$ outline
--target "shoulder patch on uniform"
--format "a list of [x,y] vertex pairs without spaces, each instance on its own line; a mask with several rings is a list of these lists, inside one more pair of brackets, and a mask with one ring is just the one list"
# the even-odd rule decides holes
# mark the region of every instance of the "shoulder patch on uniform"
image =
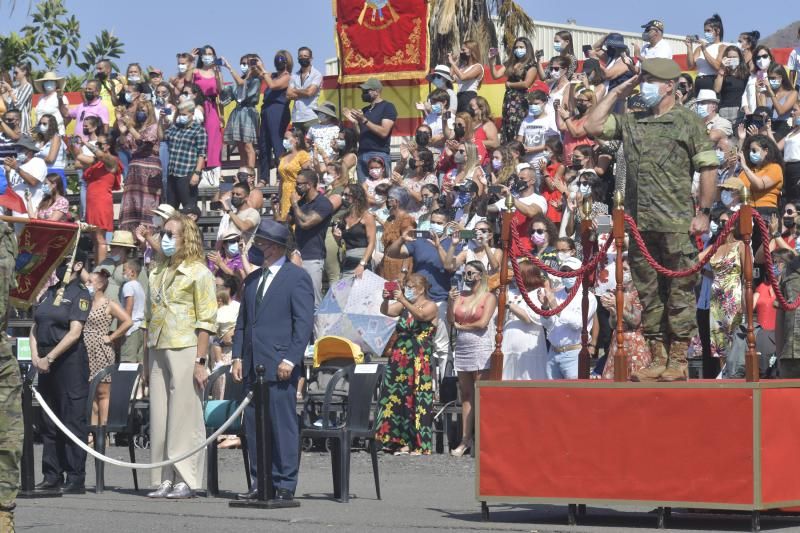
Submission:
[[86,299],[81,298],[80,300],[79,298],[79,309],[82,311],[88,311],[89,307],[89,301]]

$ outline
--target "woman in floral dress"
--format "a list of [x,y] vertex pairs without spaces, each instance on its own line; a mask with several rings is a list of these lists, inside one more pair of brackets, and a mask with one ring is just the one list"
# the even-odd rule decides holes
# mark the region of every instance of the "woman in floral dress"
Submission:
[[392,347],[383,386],[383,395],[380,401],[382,409],[379,415],[377,438],[390,451],[394,451],[396,455],[429,455],[432,449],[433,395],[433,385],[431,373],[431,358],[433,352],[437,318],[437,306],[426,296],[430,286],[425,277],[418,274],[410,274],[407,279],[403,290],[397,289],[391,294],[384,290],[381,312],[389,317],[399,317],[396,328],[396,339]]
[[518,134],[520,125],[528,112],[527,92],[538,77],[537,62],[532,44],[528,38],[522,37],[515,41],[510,59],[502,66],[496,50],[490,51],[490,64],[493,60],[495,64],[490,66],[490,74],[494,80],[507,76],[506,87],[502,111],[502,139],[507,142],[515,139]]
[[[623,311],[624,331],[623,335],[625,356],[628,362],[628,377],[650,363],[651,356],[642,332],[642,306],[638,296],[638,292],[633,284],[629,266],[626,259],[623,264],[623,281],[624,303]],[[601,378],[610,380],[614,378],[614,357],[618,349],[616,331],[612,331],[611,342],[605,366]],[[612,328],[615,328],[617,321],[615,293],[610,291],[600,296],[600,303],[609,313]]]

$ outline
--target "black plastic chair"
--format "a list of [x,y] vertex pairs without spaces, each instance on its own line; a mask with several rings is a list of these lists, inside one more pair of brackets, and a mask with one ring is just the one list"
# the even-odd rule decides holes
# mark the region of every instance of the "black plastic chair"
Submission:
[[[230,375],[231,365],[226,365],[219,368],[210,375],[203,395],[203,410],[207,437],[211,436],[230,416],[240,404],[244,396],[244,385],[240,383],[235,383]],[[216,440],[207,445],[207,497],[217,497],[219,493],[218,458],[218,443]],[[246,478],[249,492],[251,486],[250,471],[247,444],[243,425],[241,421],[229,426],[230,434],[234,433],[240,438]],[[226,376],[223,400],[210,400],[214,385],[222,376]]]
[[[116,365],[108,366],[96,374],[90,384],[87,411],[88,432],[94,436],[94,447],[97,452],[105,455],[107,435],[111,433],[122,433],[129,435],[128,444],[130,461],[135,463],[135,457],[133,417],[135,398],[135,393],[138,387],[142,365],[127,363]],[[98,386],[106,376],[111,376],[108,416],[105,425],[91,425],[92,403],[97,391]],[[104,490],[104,470],[105,462],[95,458],[96,484],[95,492],[101,494]],[[136,469],[132,469],[134,488],[138,490],[138,479]]]
[[[371,455],[377,499],[381,500],[378,461],[378,445],[375,439],[375,422],[378,417],[372,417],[372,400],[379,398],[385,367],[381,364],[349,365],[337,371],[328,383],[322,408],[321,426],[308,425],[309,418],[305,413],[301,418],[304,424],[301,430],[301,437],[329,439],[332,445],[330,449],[334,492],[334,498],[345,504],[349,500],[350,458],[352,439],[357,438],[365,439]],[[335,395],[337,383],[344,378],[349,382],[349,390],[343,415],[339,416],[331,409],[336,400]]]

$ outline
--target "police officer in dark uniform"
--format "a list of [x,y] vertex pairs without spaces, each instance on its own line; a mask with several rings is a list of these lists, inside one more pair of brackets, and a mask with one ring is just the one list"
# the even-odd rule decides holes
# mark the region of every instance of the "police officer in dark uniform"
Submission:
[[[60,283],[49,288],[33,312],[34,324],[30,334],[30,342],[33,362],[39,373],[39,391],[49,406],[66,427],[80,439],[86,443],[88,432],[86,414],[89,369],[87,352],[82,337],[82,331],[91,307],[91,295],[80,279],[86,254],[78,250],[68,283],[64,286],[64,276],[67,270],[68,260],[57,269]],[[61,489],[62,493],[84,494],[86,452],[67,438],[47,416],[43,414],[41,431],[43,446],[42,469],[45,480],[36,486],[41,489]],[[56,305],[62,285],[63,289],[60,304]],[[66,472],[66,485],[63,479]]]

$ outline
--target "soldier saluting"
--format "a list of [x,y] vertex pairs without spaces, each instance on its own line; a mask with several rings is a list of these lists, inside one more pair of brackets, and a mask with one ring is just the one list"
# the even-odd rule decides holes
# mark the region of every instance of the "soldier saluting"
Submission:
[[[710,209],[715,196],[718,161],[701,119],[689,109],[676,104],[675,90],[681,70],[672,59],[656,58],[642,61],[640,74],[618,86],[588,112],[585,127],[587,134],[606,140],[622,140],[627,166],[625,209],[636,221],[648,249],[657,262],[671,270],[683,270],[691,267],[697,258],[697,250],[690,235],[709,231]],[[696,328],[694,287],[698,276],[671,279],[659,276],[647,263],[635,242],[631,238],[629,256],[632,276],[639,293],[643,309],[643,331],[653,358],[651,364],[630,376],[633,381],[671,381],[687,379],[687,348]],[[640,113],[612,114],[611,110],[619,99],[627,98],[641,82],[640,98],[648,111]],[[701,174],[697,213],[691,201],[692,176],[696,170]]]

